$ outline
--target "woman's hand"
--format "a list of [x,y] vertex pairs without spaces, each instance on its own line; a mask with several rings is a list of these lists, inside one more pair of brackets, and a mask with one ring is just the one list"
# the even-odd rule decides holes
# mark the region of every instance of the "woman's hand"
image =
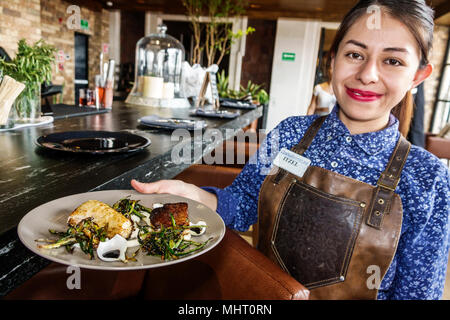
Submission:
[[199,202],[207,206],[216,212],[217,206],[217,197],[213,194],[202,189],[192,184],[186,183],[180,180],[160,180],[155,182],[149,183],[141,183],[134,179],[130,181],[132,186],[136,191],[143,193],[154,193],[159,194],[163,193],[176,195],[188,198]]

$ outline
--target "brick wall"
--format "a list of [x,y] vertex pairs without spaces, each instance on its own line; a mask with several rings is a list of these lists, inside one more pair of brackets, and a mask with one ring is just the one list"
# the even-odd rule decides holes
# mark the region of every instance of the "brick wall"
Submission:
[[80,17],[88,22],[88,29],[82,29],[72,30],[67,27],[67,20],[71,15],[67,13],[67,9],[72,3],[60,0],[41,0],[41,27],[42,37],[48,42],[54,45],[58,50],[62,50],[68,55],[69,59],[64,61],[63,70],[60,70],[56,65],[53,80],[53,84],[64,84],[64,103],[74,104],[74,70],[75,66],[74,35],[77,32],[89,35],[89,49],[88,53],[89,77],[90,86],[94,86],[94,78],[99,69],[99,55],[102,48],[102,43],[109,43],[109,18],[108,11],[104,10],[100,11],[94,11],[81,7]]
[[17,50],[17,44],[20,39],[25,38],[29,43],[37,41],[41,38],[40,17],[40,0],[29,0],[25,1],[21,0],[0,0],[0,46],[6,50],[10,56],[14,56]]
[[436,25],[435,27],[433,39],[433,50],[431,56],[430,62],[433,64],[434,68],[432,75],[426,80],[424,84],[425,96],[425,130],[426,132],[430,130],[431,119],[435,102],[437,92],[439,85],[440,78],[442,74],[442,70],[446,48],[449,40],[449,36],[450,26]]
[[60,85],[64,84],[63,103],[74,104],[74,69],[75,65],[74,42],[74,33],[79,32],[89,35],[89,77],[90,85],[94,83],[94,77],[99,71],[99,55],[102,49],[102,43],[109,43],[109,14],[108,10],[94,11],[81,7],[80,18],[88,21],[88,29],[71,30],[67,28],[67,20],[71,14],[66,11],[72,3],[61,0],[0,0],[0,44],[13,57],[17,49],[17,42],[24,37],[30,45],[41,38],[53,45],[59,50],[63,50],[69,59],[64,61],[62,70],[55,64],[52,83]]

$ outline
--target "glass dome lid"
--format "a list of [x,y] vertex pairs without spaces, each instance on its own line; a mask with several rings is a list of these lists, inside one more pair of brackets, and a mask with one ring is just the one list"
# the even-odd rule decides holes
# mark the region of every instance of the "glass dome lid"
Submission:
[[161,24],[157,26],[158,33],[151,34],[143,38],[138,41],[137,46],[144,49],[146,48],[152,50],[166,50],[172,48],[182,50],[183,55],[185,50],[184,47],[179,40],[167,34],[167,25]]
[[[141,39],[137,42],[136,51],[135,84],[129,96],[142,98],[138,104],[153,105],[161,106],[160,101],[154,101],[155,99],[160,100],[168,100],[180,98],[180,89],[182,65],[185,59],[185,49],[181,42],[166,33],[167,28],[164,24],[158,25],[158,33],[152,34]],[[132,103],[137,103],[135,98]]]

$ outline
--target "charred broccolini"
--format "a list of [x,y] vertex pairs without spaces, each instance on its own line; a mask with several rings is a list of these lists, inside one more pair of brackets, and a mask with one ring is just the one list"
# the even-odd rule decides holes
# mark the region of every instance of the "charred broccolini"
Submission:
[[170,214],[172,225],[167,227],[163,225],[160,229],[154,231],[145,226],[140,228],[138,235],[138,240],[142,249],[148,253],[149,255],[160,256],[162,260],[169,260],[176,259],[199,250],[205,246],[212,238],[209,239],[202,243],[189,240],[185,240],[184,235],[185,230],[190,229],[197,229],[206,226],[186,225],[177,225],[175,220],[172,214]]
[[39,245],[40,248],[47,249],[52,249],[64,246],[68,252],[72,253],[74,249],[74,245],[78,243],[82,251],[90,256],[91,259],[94,259],[94,249],[97,248],[100,241],[106,241],[107,227],[100,227],[94,222],[92,217],[90,217],[80,221],[76,226],[69,226],[66,232],[61,232],[53,230],[48,230],[52,234],[61,237],[57,240],[45,240],[43,239],[35,241],[42,242],[46,242],[49,244]]

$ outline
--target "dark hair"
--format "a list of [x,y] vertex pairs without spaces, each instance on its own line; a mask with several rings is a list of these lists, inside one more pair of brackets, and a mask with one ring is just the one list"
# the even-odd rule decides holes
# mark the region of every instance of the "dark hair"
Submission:
[[[425,0],[360,0],[346,15],[341,23],[329,52],[327,64],[330,68],[331,64],[331,58],[335,56],[338,50],[340,43],[350,28],[359,18],[368,13],[368,8],[374,4],[380,6],[381,10],[396,19],[400,21],[408,28],[415,38],[420,49],[421,55],[419,68],[425,67],[429,62],[428,57],[432,47],[434,23],[434,11],[426,4]],[[407,135],[413,111],[413,100],[410,90],[403,99],[391,112],[399,119],[400,123],[399,131],[405,136]]]

